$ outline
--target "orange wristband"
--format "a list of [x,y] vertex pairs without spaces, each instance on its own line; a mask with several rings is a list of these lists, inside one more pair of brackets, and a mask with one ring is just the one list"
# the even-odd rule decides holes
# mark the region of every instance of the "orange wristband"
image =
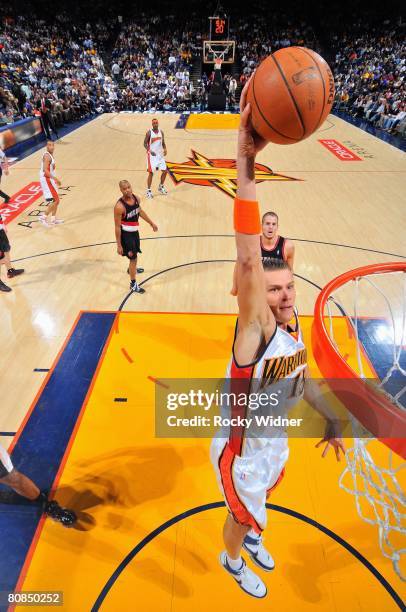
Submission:
[[247,234],[261,234],[261,223],[260,219],[259,206],[257,201],[242,200],[236,197],[234,203],[234,228],[236,232]]

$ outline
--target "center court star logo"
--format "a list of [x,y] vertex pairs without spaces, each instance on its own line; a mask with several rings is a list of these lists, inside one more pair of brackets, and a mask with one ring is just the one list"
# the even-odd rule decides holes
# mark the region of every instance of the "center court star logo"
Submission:
[[[236,160],[232,159],[211,159],[191,149],[192,155],[187,162],[182,163],[166,162],[169,173],[175,184],[182,183],[205,186],[214,186],[225,193],[232,198],[236,198],[237,182],[237,175]],[[255,175],[256,183],[260,183],[266,181],[294,181],[301,180],[272,172],[272,168],[256,162],[255,167]]]

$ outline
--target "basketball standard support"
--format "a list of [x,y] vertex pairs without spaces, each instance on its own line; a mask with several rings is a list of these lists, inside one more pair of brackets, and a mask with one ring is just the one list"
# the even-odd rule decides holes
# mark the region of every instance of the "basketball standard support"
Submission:
[[[225,40],[219,40],[218,38],[213,40],[207,40],[203,41],[203,63],[208,64],[214,64],[214,80],[208,98],[208,110],[217,111],[224,111],[226,107],[226,95],[224,91],[221,70],[222,64],[233,64],[235,56],[235,41]],[[224,34],[224,30],[216,30],[216,34],[220,36]]]
[[214,78],[211,90],[208,96],[208,110],[220,111],[224,111],[226,108],[226,94],[224,93],[222,76],[221,71],[221,61],[216,61],[214,67]]

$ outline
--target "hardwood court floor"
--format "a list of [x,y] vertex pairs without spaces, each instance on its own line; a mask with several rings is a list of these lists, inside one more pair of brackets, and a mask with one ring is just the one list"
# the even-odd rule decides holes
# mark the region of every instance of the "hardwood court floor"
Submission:
[[[4,357],[0,370],[5,390],[0,430],[16,430],[40,384],[42,375],[32,370],[48,367],[57,353],[79,309],[116,309],[127,294],[126,262],[118,257],[115,250],[112,208],[119,194],[117,184],[122,177],[130,180],[136,193],[145,195],[146,167],[143,137],[150,124],[149,116],[122,114],[102,116],[56,143],[57,171],[66,190],[60,209],[66,224],[47,230],[35,221],[41,200],[23,212],[9,227],[13,258],[26,268],[26,274],[13,282],[14,293],[1,295],[3,318],[0,334]],[[296,146],[268,146],[257,159],[274,171],[301,180],[295,181],[268,181],[257,185],[262,211],[276,210],[280,217],[280,232],[295,239],[299,312],[308,314],[312,312],[318,289],[334,276],[356,266],[404,257],[406,225],[404,212],[405,168],[404,153],[331,115],[319,132]],[[179,183],[176,187],[168,178],[169,196],[157,195],[157,177],[153,184],[155,196],[152,201],[142,200],[145,209],[160,227],[156,235],[144,224],[141,262],[146,271],[144,277],[162,273],[146,283],[147,293],[143,296],[132,296],[124,308],[194,312],[235,312],[236,304],[228,292],[235,253],[231,221],[232,199],[218,188]],[[167,141],[169,162],[187,162],[192,149],[209,158],[235,159],[235,132],[229,130],[175,129],[177,117],[165,114],[159,119]],[[40,151],[15,164],[2,183],[9,193],[15,193],[30,182],[38,180]],[[347,146],[358,146],[360,161],[343,162],[317,141],[321,139],[334,139]],[[161,273],[165,270],[184,264],[190,265]]]
[[[60,210],[66,224],[47,230],[36,221],[41,198],[8,226],[13,258],[26,269],[26,274],[10,283],[15,291],[1,296],[3,316],[0,337],[3,354],[0,370],[2,384],[2,409],[0,431],[11,432],[18,430],[46,374],[34,369],[47,369],[52,364],[80,310],[115,311],[122,305],[124,310],[158,312],[213,313],[236,313],[236,300],[229,295],[235,250],[232,234],[232,199],[218,187],[168,181],[169,196],[157,195],[157,177],[153,184],[155,198],[151,201],[145,200],[146,164],[142,141],[151,121],[148,116],[123,114],[102,116],[71,134],[56,144],[57,173],[65,189]],[[274,172],[297,180],[266,180],[257,186],[262,211],[275,210],[280,216],[280,232],[294,239],[296,248],[297,302],[301,314],[310,315],[320,287],[333,277],[351,268],[390,260],[398,261],[406,256],[404,241],[406,226],[404,211],[405,174],[404,153],[335,117],[330,117],[318,133],[294,147],[268,146],[257,159]],[[119,193],[117,183],[124,178],[130,180],[136,193],[141,195],[145,209],[160,228],[156,235],[144,224],[141,231],[143,253],[138,264],[144,266],[145,295],[129,295],[125,261],[116,254],[112,210]],[[192,150],[209,160],[233,160],[235,156],[235,132],[229,128],[230,119],[224,129],[203,128],[201,121],[182,129],[175,129],[177,117],[167,114],[159,118],[168,146],[168,161],[181,164],[193,157]],[[12,194],[37,179],[41,152],[37,152],[14,165],[4,183],[5,190]],[[320,143],[319,139],[336,140],[358,155],[358,161],[342,161]],[[381,303],[366,296],[362,304],[362,314],[384,316]],[[7,446],[12,437],[2,437],[0,441]],[[390,284],[386,290],[390,294],[397,289]]]

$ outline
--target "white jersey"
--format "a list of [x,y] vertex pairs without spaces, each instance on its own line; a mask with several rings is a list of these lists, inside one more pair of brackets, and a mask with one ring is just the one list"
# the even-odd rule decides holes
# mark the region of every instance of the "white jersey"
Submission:
[[160,129],[156,132],[150,128],[150,134],[148,146],[148,151],[154,152],[157,157],[163,157],[164,153],[163,152],[163,135]]
[[[264,415],[288,417],[287,410],[299,401],[303,395],[304,385],[304,373],[307,363],[307,355],[300,328],[296,310],[294,328],[288,327],[288,332],[278,326],[273,336],[261,351],[255,362],[247,366],[237,364],[233,353],[227,369],[226,377],[229,382],[228,393],[235,393],[239,397],[241,393],[252,394],[279,394],[277,406],[270,402],[266,406],[255,409],[243,406],[231,406],[232,416],[250,417]],[[236,455],[243,457],[253,456],[268,446],[272,446],[278,438],[282,447],[287,446],[287,436],[285,430],[279,427],[272,428],[267,425],[250,431],[245,437],[245,426],[231,427],[228,442],[231,449]],[[260,435],[266,430],[265,438]]]
[[55,169],[56,165],[55,161],[53,157],[49,152],[45,152],[42,157],[40,171],[40,178],[45,178],[44,165],[45,156],[48,155],[51,161],[50,166],[50,174],[51,178],[55,177]]

